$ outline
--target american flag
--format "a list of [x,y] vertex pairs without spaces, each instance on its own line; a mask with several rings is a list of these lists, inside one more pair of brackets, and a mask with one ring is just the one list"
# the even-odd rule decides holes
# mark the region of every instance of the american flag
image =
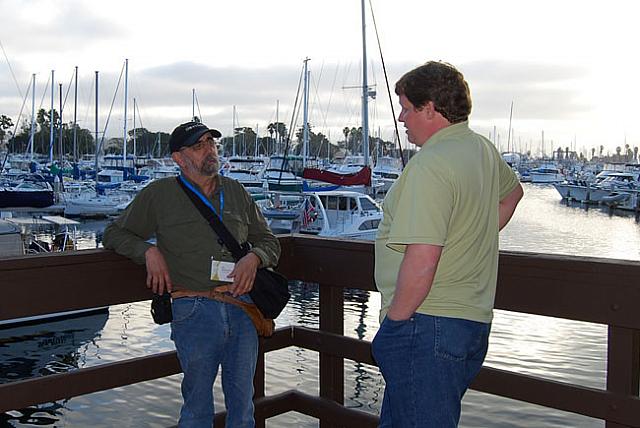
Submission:
[[313,206],[309,201],[308,199],[305,199],[304,208],[302,214],[302,223],[303,227],[306,227],[315,220],[315,218],[312,214],[316,211],[315,210]]

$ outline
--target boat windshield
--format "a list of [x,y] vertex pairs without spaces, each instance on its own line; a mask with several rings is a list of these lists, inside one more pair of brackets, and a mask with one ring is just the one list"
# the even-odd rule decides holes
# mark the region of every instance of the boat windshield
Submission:
[[361,197],[360,199],[360,203],[363,211],[379,211],[379,206],[378,206],[371,200],[367,198]]

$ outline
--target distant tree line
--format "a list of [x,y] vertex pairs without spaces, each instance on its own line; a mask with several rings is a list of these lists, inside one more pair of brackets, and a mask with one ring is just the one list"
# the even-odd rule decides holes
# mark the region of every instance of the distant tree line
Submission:
[[[73,159],[76,155],[79,159],[83,154],[94,154],[96,150],[94,132],[75,124],[76,140],[76,153],[74,153],[73,143],[74,137],[74,122],[60,123],[60,115],[54,108],[52,117],[51,110],[41,109],[37,112],[34,133],[34,153],[49,154],[51,125],[53,122],[53,148],[54,158],[60,158],[60,129],[62,126],[62,150],[64,158]],[[152,132],[143,127],[133,129],[128,131],[128,153],[133,153],[133,140],[135,135],[136,149],[136,156],[167,156],[170,152],[168,146],[169,134],[162,132]],[[12,130],[15,126],[10,118],[5,115],[0,115],[0,149],[5,148],[12,153],[25,153],[30,151],[29,146],[31,131],[31,123],[24,122],[14,135]],[[103,143],[102,152],[108,154],[122,153],[122,138],[110,138]]]
[[[632,147],[628,144],[625,144],[624,147],[618,145],[615,149],[615,154],[604,154],[605,145],[600,145],[598,148],[594,147],[591,148],[591,160],[593,161],[619,163],[636,163],[640,162],[639,149],[637,146]],[[570,151],[569,147],[558,147],[554,154],[555,158],[559,160],[570,160],[577,159],[582,161],[586,161],[586,156],[582,153],[578,153]]]
[[[41,109],[37,112],[34,133],[34,153],[49,154],[51,139],[50,133],[53,125],[53,151],[56,158],[60,157],[60,131],[62,128],[63,154],[68,157],[73,156],[73,140],[74,126],[72,122],[62,124],[59,113],[54,109],[52,115],[51,110]],[[0,118],[0,140],[11,153],[22,153],[30,151],[29,145],[31,132],[31,123],[24,122],[13,136],[10,129],[14,127],[12,120],[3,114]],[[80,127],[75,124],[77,151],[79,155],[86,153],[94,152],[94,139],[91,131]]]
[[[255,130],[250,127],[242,127],[234,128],[233,135],[220,138],[220,154],[228,157],[232,155],[249,156],[255,155],[262,156],[287,152],[293,155],[302,155],[303,145],[303,129],[298,127],[293,138],[288,143],[289,133],[286,125],[280,121],[267,125],[268,136],[258,137]],[[54,108],[52,117],[51,110],[40,109],[36,116],[34,139],[34,153],[49,154],[51,124],[53,123],[53,144],[54,158],[60,158],[60,127],[62,127],[63,155],[69,159],[96,152],[94,133],[75,124],[77,153],[73,153],[73,123],[60,123],[59,113]],[[363,135],[361,127],[343,128],[344,140],[333,143],[321,132],[316,133],[310,125],[308,154],[312,157],[332,159],[352,154],[363,154]],[[142,126],[128,131],[127,152],[132,155],[135,141],[135,153],[136,157],[147,156],[162,157],[171,155],[168,145],[170,134],[163,132],[152,132]],[[6,148],[12,153],[24,153],[28,151],[32,124],[24,122],[14,136],[11,131],[15,126],[8,116],[0,115],[0,149]],[[397,156],[399,150],[392,142],[376,137],[369,136],[369,154],[375,158],[380,154],[384,156]],[[106,154],[121,154],[123,146],[122,136],[103,141],[102,152]],[[416,150],[405,148],[405,159],[409,158]]]

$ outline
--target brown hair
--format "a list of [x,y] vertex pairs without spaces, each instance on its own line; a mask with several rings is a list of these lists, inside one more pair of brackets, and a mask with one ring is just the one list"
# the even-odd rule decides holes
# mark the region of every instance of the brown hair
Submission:
[[472,103],[468,85],[464,78],[463,74],[450,64],[437,61],[431,61],[408,72],[400,78],[396,84],[395,91],[397,95],[403,95],[417,108],[421,108],[432,100],[436,110],[452,124],[466,121],[471,111]]

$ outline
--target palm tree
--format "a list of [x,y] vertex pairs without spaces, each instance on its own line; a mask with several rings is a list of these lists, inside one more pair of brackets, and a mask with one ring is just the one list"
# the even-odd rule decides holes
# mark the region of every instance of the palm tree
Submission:
[[631,155],[631,150],[629,144],[625,144],[625,161],[628,162],[630,161]]
[[[287,129],[286,125],[282,122],[274,122],[276,123],[271,123],[266,127],[272,138],[274,133],[278,142],[282,142],[282,137],[287,135]],[[280,151],[277,143],[274,152]]]
[[354,146],[354,148],[353,153],[357,153],[357,151],[358,145],[362,143],[362,139],[363,135],[362,131],[362,127],[358,127],[358,128],[353,127],[350,131],[351,140]]
[[344,127],[342,131],[345,137],[345,143],[344,145],[345,149],[347,148],[348,144],[348,137],[350,133],[350,128],[348,127]]
[[[274,141],[273,139],[273,135],[275,131],[275,126],[273,123],[269,123],[269,124],[267,127],[268,132],[270,136],[270,139],[271,145],[275,147]],[[271,153],[268,148],[266,152]],[[275,152],[276,152],[276,150],[272,150]]]
[[14,125],[10,117],[9,117],[5,115],[1,115],[0,118],[0,147],[2,147],[5,137],[8,133],[7,134],[7,130],[11,129]]

